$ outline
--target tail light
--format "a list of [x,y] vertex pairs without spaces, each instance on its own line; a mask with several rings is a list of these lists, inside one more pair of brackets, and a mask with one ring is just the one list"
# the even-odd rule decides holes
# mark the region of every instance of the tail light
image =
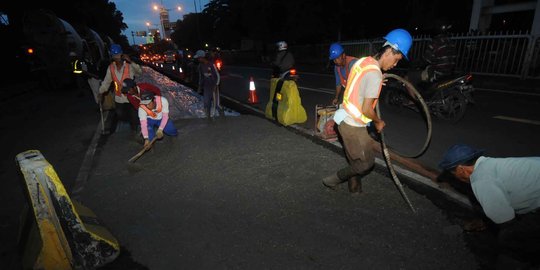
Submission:
[[472,81],[472,75],[470,74],[468,74],[465,79],[466,82],[468,82]]
[[222,62],[220,60],[216,60],[216,63],[215,63],[218,70],[221,70],[222,66]]
[[294,75],[293,76],[297,74],[297,73],[296,69],[291,69],[290,71],[290,75]]

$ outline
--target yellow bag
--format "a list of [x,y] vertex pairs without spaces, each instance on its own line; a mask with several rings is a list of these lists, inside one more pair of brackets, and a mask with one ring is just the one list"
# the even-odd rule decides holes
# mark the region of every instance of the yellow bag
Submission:
[[307,119],[307,115],[305,110],[301,103],[301,100],[296,83],[292,80],[284,80],[281,90],[276,93],[276,87],[280,79],[276,78],[271,78],[270,95],[270,99],[266,107],[265,116],[270,119],[276,119],[276,113],[278,122],[286,126],[297,123],[304,123]]
[[104,111],[107,110],[114,110],[115,108],[115,104],[113,94],[109,91],[107,92],[105,92],[102,97],[102,108]]
[[102,100],[102,108],[104,111],[107,110],[114,110],[115,108],[114,93],[115,89],[114,87],[114,83],[115,82],[111,83],[107,92],[103,93]]

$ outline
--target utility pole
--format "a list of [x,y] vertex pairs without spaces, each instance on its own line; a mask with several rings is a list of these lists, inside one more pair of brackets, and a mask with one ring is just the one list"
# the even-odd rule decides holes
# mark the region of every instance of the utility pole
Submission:
[[195,9],[196,23],[198,37],[199,43],[199,45],[202,45],[201,34],[200,35],[199,18],[199,12],[198,14],[197,9],[196,0],[193,0]]
[[132,37],[133,45],[135,45],[134,35],[134,31],[131,31]]

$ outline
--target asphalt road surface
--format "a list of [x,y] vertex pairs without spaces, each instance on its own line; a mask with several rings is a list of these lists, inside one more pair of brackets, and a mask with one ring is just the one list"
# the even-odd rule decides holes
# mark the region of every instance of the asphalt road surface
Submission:
[[[490,232],[478,233],[464,233],[462,227],[468,215],[414,189],[405,188],[418,214],[411,212],[384,170],[376,170],[364,179],[364,194],[351,197],[344,186],[336,193],[321,186],[321,179],[346,163],[343,155],[265,119],[249,114],[211,122],[200,119],[174,119],[181,135],[174,140],[167,138],[160,142],[137,162],[143,170],[133,173],[124,163],[141,148],[129,134],[121,132],[100,139],[90,176],[80,195],[83,203],[92,209],[120,242],[123,249],[121,258],[104,268],[155,269],[187,268],[194,269],[233,268],[238,269],[265,268],[338,269],[492,269],[494,255],[493,236]],[[1,269],[17,269],[17,247],[18,215],[25,201],[14,159],[16,154],[29,149],[39,149],[55,168],[68,190],[72,188],[87,149],[99,123],[99,112],[89,93],[69,89],[59,92],[44,92],[30,83],[2,91],[6,112],[1,119],[4,124],[1,174],[6,181],[2,193]],[[247,83],[233,86],[247,94]]]

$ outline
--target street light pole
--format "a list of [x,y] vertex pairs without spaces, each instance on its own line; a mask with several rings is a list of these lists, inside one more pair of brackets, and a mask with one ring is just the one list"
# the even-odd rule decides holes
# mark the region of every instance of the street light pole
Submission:
[[135,45],[134,35],[134,31],[131,31],[132,37],[133,45]]
[[[163,39],[168,39],[169,37],[170,22],[169,21],[169,11],[172,9],[168,9],[163,6],[163,2],[161,0],[161,5],[154,5],[154,10],[158,11],[159,9],[160,18],[160,22],[163,33]],[[179,5],[176,10],[181,11],[182,9]]]
[[[202,43],[200,31],[199,22],[199,15],[197,11],[197,9],[196,0],[193,0],[195,9],[196,23],[197,32],[198,36],[199,45],[203,44]],[[200,9],[200,6],[199,7]]]

